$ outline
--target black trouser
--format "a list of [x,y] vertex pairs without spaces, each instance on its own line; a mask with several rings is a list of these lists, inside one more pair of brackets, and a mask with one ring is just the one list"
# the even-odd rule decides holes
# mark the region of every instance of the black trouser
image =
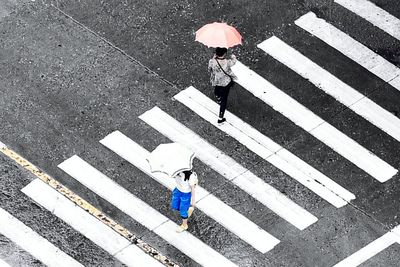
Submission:
[[220,105],[219,117],[223,119],[224,115],[227,105],[227,101],[230,89],[233,86],[234,82],[230,82],[227,86],[215,86],[215,88],[214,92],[218,102]]

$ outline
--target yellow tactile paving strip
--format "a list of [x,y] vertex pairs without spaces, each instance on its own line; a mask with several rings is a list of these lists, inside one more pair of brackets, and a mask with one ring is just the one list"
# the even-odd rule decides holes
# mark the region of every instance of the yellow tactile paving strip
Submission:
[[44,182],[56,190],[70,200],[96,218],[130,241],[132,243],[136,245],[148,254],[159,261],[166,266],[180,267],[175,263],[162,254],[154,248],[144,242],[129,231],[121,225],[116,222],[97,209],[89,203],[80,197],[63,185],[35,166],[17,153],[7,147],[0,147],[0,151],[5,155],[17,163],[24,168],[32,173]]

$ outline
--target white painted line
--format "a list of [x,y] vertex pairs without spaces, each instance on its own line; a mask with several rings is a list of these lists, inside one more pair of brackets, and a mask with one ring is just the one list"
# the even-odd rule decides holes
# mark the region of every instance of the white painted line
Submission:
[[388,111],[384,109],[368,98],[365,97],[353,105],[349,107],[352,110],[385,132],[396,140],[400,141],[400,119]]
[[391,232],[395,235],[396,239],[396,242],[400,244],[400,225],[397,226],[390,231]]
[[269,185],[221,151],[204,140],[199,136],[163,111],[156,106],[138,117],[167,137],[175,142],[181,143],[194,151],[199,159],[250,195],[281,217],[301,230],[316,222],[317,218],[299,206],[273,187]]
[[335,2],[341,5],[356,14],[365,19],[374,25],[392,36],[400,41],[400,20],[386,11],[380,8],[373,3],[369,1],[365,0],[335,0]]
[[391,232],[389,232],[384,235],[370,243],[361,249],[340,262],[332,267],[356,267],[390,246],[396,242],[396,236]]
[[[258,45],[258,46],[277,60],[284,64],[312,83],[318,88],[322,89],[326,93],[332,96],[338,101],[348,107],[356,113],[387,133],[400,142],[400,119],[378,105],[321,67],[316,64],[296,50],[285,43],[276,37],[273,37]],[[318,19],[309,21],[306,23],[318,26]],[[322,28],[327,31],[331,30],[332,35],[336,38],[334,30]],[[383,67],[382,71],[386,73],[390,71],[387,67]],[[343,44],[347,41],[338,38],[339,43]],[[306,17],[315,17],[314,14],[307,14]],[[354,46],[358,52],[363,51],[355,45]],[[367,62],[367,59],[363,58],[364,62]],[[400,72],[400,68],[394,71]],[[300,19],[305,20],[306,16]],[[381,66],[385,65],[380,62]]]
[[4,143],[0,142],[0,149],[7,147],[6,146]]
[[141,250],[138,246],[134,244],[130,244],[130,245],[120,251],[114,255],[113,256],[121,262],[128,266],[155,266],[160,267],[164,266],[163,264],[158,261],[148,254]]
[[[200,186],[196,186],[196,207],[225,227],[227,229],[261,252],[266,253],[279,243],[279,240],[271,235],[242,215],[220,200]],[[145,149],[130,139],[119,131],[115,131],[104,138],[100,142],[107,147],[157,181],[172,191],[175,187],[175,182],[165,174],[159,173],[151,173],[148,163],[146,159],[150,153]]]
[[27,226],[3,209],[0,207],[0,233],[9,239],[42,263],[48,266],[61,267],[79,267],[77,266],[83,267],[84,266],[65,253]]
[[394,176],[398,171],[388,164],[347,136],[323,120],[311,111],[289,96],[270,83],[262,77],[238,61],[232,68],[235,74],[239,78],[235,81],[254,95],[298,125],[341,155],[372,176],[380,182],[385,182]]
[[0,259],[0,267],[11,267],[9,264],[4,261],[5,260]]
[[193,87],[189,87],[173,97],[191,109],[204,119],[223,131],[236,139],[262,158],[274,165],[293,178],[333,205],[338,208],[343,206],[355,198],[354,194],[345,189],[311,166],[261,133],[251,126],[240,119],[230,112],[226,111],[227,122],[221,125],[217,124],[219,106],[217,104]]
[[179,226],[153,208],[138,198],[122,187],[77,156],[73,156],[59,165],[59,167],[75,179],[134,219],[178,249],[198,263],[204,266],[237,266],[231,262],[220,254],[188,232],[178,233],[174,230]]
[[[370,49],[335,27],[324,20],[316,16],[313,12],[310,12],[295,21],[295,24],[312,34],[354,61],[368,70],[386,82],[388,82],[400,75],[400,69]],[[319,68],[316,73],[308,73],[317,68],[308,60],[304,62],[302,57],[295,60],[291,60],[291,64],[305,63],[307,65],[302,68],[299,66],[295,66],[296,71],[301,71],[302,75],[308,76],[310,80],[324,80],[329,74],[324,74],[323,76],[319,76],[322,72]],[[326,83],[337,83],[336,79],[333,81],[328,80]],[[395,88],[400,90],[400,86]],[[344,86],[341,83],[340,86]]]
[[393,79],[394,80],[389,81],[389,84],[395,88],[400,88],[400,76],[397,77]]
[[[128,266],[163,266],[162,264],[144,252],[135,245],[131,244],[129,241],[106,225],[102,223],[97,219],[59,193],[39,179],[36,179],[21,190],[39,204],[51,212],[100,247]],[[129,251],[129,257],[124,254],[120,254],[125,250]],[[64,266],[71,266],[67,264]]]
[[390,231],[392,232],[399,235],[400,237],[400,225],[399,225],[395,227]]

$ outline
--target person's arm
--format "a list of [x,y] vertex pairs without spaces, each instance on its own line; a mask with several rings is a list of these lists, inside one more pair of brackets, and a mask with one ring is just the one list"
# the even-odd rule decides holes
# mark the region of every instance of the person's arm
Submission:
[[231,55],[231,57],[228,61],[228,66],[230,67],[236,64],[237,60],[236,56],[235,55]]
[[212,60],[209,60],[208,69],[209,72],[212,72],[213,71]]
[[194,207],[195,207],[196,202],[195,199],[195,188],[198,183],[198,178],[196,173],[192,173],[192,174],[189,179],[189,183],[191,190],[191,206]]
[[196,204],[195,199],[195,186],[197,185],[193,185],[192,187],[191,185],[191,206],[194,207],[195,207],[195,202]]

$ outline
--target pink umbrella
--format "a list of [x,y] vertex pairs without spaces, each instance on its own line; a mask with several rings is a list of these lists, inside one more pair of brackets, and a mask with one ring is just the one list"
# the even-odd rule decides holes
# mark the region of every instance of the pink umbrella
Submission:
[[238,31],[234,27],[230,26],[225,23],[214,22],[214,23],[207,24],[202,27],[196,31],[196,36],[195,40],[204,44],[209,47],[223,47],[228,48],[232,47],[236,45],[242,44],[242,37]]

